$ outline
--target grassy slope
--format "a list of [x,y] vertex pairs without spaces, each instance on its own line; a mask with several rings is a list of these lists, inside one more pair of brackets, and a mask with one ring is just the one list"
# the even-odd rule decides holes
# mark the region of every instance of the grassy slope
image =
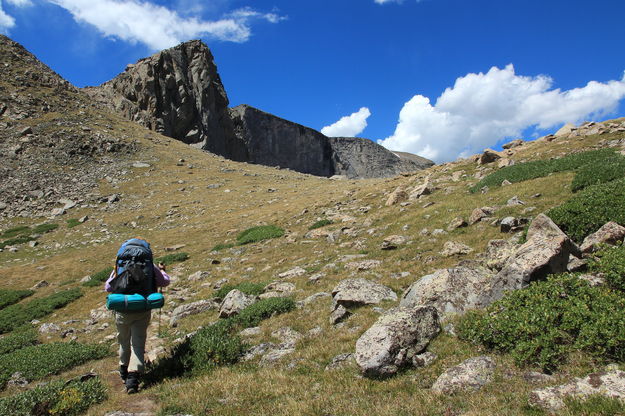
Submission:
[[[341,280],[352,275],[339,260],[340,255],[366,253],[367,258],[383,260],[383,267],[358,275],[390,286],[399,293],[415,280],[433,270],[455,264],[459,258],[442,258],[438,253],[447,240],[461,241],[481,253],[490,239],[503,237],[495,227],[482,223],[437,238],[419,235],[422,229],[444,228],[456,216],[468,217],[474,207],[503,204],[515,194],[528,205],[501,209],[495,216],[518,215],[528,206],[537,207],[532,214],[547,210],[569,197],[572,174],[565,173],[491,190],[488,194],[468,194],[476,165],[467,161],[431,168],[433,179],[442,178],[437,192],[406,207],[384,207],[387,194],[400,185],[417,184],[420,179],[413,177],[359,181],[334,181],[265,167],[235,163],[204,153],[104,113],[88,110],[92,119],[111,124],[147,149],[141,159],[153,163],[152,169],[131,169],[117,188],[102,180],[101,194],[123,193],[115,212],[81,209],[70,211],[71,218],[89,214],[89,222],[69,229],[63,221],[59,229],[42,237],[37,248],[22,247],[18,253],[0,253],[3,288],[23,289],[45,278],[51,285],[33,296],[43,296],[61,288],[79,286],[79,279],[109,265],[121,240],[139,235],[150,241],[158,257],[168,245],[185,244],[191,259],[171,269],[177,277],[173,288],[186,289],[190,300],[209,298],[214,291],[185,277],[199,269],[211,272],[210,283],[226,277],[230,283],[277,280],[277,274],[299,265],[310,272],[291,281],[297,285],[297,300],[320,291],[329,292]],[[175,410],[177,406],[199,414],[208,408],[217,414],[342,414],[346,415],[451,414],[462,411],[472,414],[530,414],[525,407],[527,394],[534,386],[525,382],[508,357],[497,357],[502,364],[497,381],[481,392],[437,398],[426,390],[443,370],[481,352],[474,347],[443,334],[429,348],[440,356],[432,367],[408,371],[382,383],[359,378],[355,368],[328,372],[323,369],[336,354],[353,351],[356,340],[378,317],[370,308],[362,308],[340,329],[332,328],[328,322],[330,299],[323,299],[304,310],[299,310],[262,322],[262,334],[249,340],[253,343],[272,341],[271,332],[285,325],[303,333],[319,325],[323,334],[301,340],[296,351],[274,367],[261,368],[254,364],[242,364],[191,380],[171,380],[141,394]],[[284,237],[247,246],[241,255],[235,249],[211,254],[210,249],[218,243],[234,242],[237,234],[249,227],[272,223],[290,232]],[[544,158],[595,145],[602,137],[532,144],[519,151],[514,160]],[[359,233],[356,237],[342,236],[336,245],[322,239],[303,239],[310,225],[339,208],[339,213],[355,218],[344,223],[338,218],[327,230],[351,227]],[[42,320],[53,322],[87,318],[91,309],[101,306],[105,298],[98,288],[85,288],[85,297]],[[181,321],[179,329],[167,329],[168,340],[217,318],[214,311]],[[383,237],[393,234],[409,235],[412,243],[390,253],[378,249]],[[586,373],[593,364],[580,356],[562,370],[561,380]],[[90,410],[89,414],[103,414],[127,405],[125,396],[113,393],[108,401]],[[63,378],[92,368],[104,375],[117,366],[113,357],[66,372]],[[91,334],[78,334],[79,341],[100,341],[115,332],[111,320],[109,327]],[[327,274],[318,284],[309,284],[307,278],[318,270]],[[468,176],[455,184],[449,177],[455,170],[463,170]],[[33,221],[0,222],[1,230]],[[394,279],[392,273],[410,271],[409,277]],[[222,259],[221,265],[210,265],[211,258]],[[371,207],[365,215],[357,210],[364,206]],[[207,184],[220,183],[221,188],[209,189]],[[47,114],[46,122],[61,115]],[[170,288],[170,301],[177,299]],[[541,192],[540,199],[530,196]],[[292,370],[286,365],[297,362]],[[430,200],[434,205],[422,208]],[[183,157],[183,167],[176,164]]]

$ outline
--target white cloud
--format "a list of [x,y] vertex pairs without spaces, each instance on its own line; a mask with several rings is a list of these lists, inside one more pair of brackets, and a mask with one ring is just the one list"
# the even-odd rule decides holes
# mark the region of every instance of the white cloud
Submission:
[[32,4],[31,0],[6,0],[8,4],[11,4],[15,6],[21,7],[28,6],[32,5]]
[[321,133],[329,137],[354,137],[361,133],[367,126],[367,119],[371,114],[369,109],[363,106],[359,111],[351,114],[351,115],[342,117],[341,119],[329,126],[324,127],[321,129]]
[[105,35],[111,37],[134,43],[142,43],[155,50],[167,48],[190,39],[205,36],[210,36],[223,41],[244,42],[248,40],[251,35],[250,22],[254,20],[264,20],[274,23],[284,19],[274,13],[260,13],[248,8],[240,9],[221,19],[213,21],[203,20],[193,17],[184,18],[176,11],[146,1],[136,0],[47,0],[69,11],[77,21],[86,23],[94,26]]
[[599,117],[614,111],[625,96],[625,73],[621,80],[604,83],[592,81],[583,87],[564,91],[552,88],[553,80],[546,76],[531,77],[516,75],[512,64],[502,69],[493,66],[487,73],[469,74],[457,79],[454,86],[446,89],[433,106],[427,97],[417,95],[407,102],[401,110],[394,135],[378,142],[391,150],[412,152],[439,162],[448,161],[480,152],[487,147],[494,146],[500,139],[519,137],[524,130],[531,127],[543,129],[552,128],[567,122],[578,123],[585,119]]
[[[6,13],[3,8],[2,0],[0,0],[0,33],[8,33],[8,29],[14,28],[15,24],[15,19],[11,16]],[[32,2],[29,0],[6,0],[7,3],[17,7],[22,7],[32,5]]]
[[375,0],[373,1],[377,4],[397,3],[401,3],[404,1],[402,0]]

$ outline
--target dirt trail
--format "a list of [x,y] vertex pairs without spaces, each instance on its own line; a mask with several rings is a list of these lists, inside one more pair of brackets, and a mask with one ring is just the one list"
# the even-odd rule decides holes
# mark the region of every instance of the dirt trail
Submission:
[[135,413],[144,416],[151,416],[155,415],[159,408],[155,395],[148,392],[142,391],[136,394],[128,395],[125,390],[124,384],[122,383],[118,373],[115,371],[111,371],[102,375],[103,380],[107,386],[109,396],[107,402],[114,404],[114,410],[132,414]]

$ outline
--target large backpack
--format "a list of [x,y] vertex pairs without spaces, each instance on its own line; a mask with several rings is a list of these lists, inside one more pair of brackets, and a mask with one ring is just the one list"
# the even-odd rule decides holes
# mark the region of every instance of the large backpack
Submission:
[[146,297],[152,293],[156,292],[156,284],[154,275],[153,256],[149,243],[140,239],[134,238],[123,243],[117,253],[115,272],[116,276],[110,283],[113,293],[122,294],[139,294]]

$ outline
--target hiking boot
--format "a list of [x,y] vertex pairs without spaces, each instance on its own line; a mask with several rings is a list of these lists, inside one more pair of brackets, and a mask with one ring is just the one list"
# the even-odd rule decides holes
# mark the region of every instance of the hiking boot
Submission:
[[119,371],[120,377],[123,383],[125,383],[128,376],[128,366],[120,365]]
[[129,394],[133,394],[138,392],[139,386],[139,374],[136,372],[129,372],[127,377],[125,381],[126,392]]

